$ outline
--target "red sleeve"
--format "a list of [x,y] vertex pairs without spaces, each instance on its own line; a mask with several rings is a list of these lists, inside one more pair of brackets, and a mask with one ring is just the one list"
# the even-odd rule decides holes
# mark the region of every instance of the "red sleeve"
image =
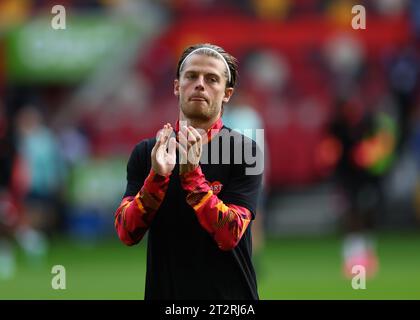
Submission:
[[221,250],[231,250],[237,245],[249,224],[252,218],[251,212],[246,208],[236,205],[223,203],[212,191],[201,170],[200,165],[196,169],[180,176],[182,187],[188,192],[186,201],[194,210],[201,226],[212,236]]
[[131,196],[124,198],[115,213],[115,227],[121,241],[130,246],[136,244],[141,240],[148,229],[156,212],[160,206],[166,193],[169,183],[169,176],[162,176],[155,173],[151,170],[142,187],[135,197]]

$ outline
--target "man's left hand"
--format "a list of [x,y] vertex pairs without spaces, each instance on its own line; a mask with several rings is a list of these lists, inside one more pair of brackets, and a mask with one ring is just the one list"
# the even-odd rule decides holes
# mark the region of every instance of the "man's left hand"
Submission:
[[198,167],[202,152],[202,138],[200,134],[196,129],[191,126],[183,126],[179,132],[179,142],[177,142],[177,147],[180,153],[180,175],[194,170]]

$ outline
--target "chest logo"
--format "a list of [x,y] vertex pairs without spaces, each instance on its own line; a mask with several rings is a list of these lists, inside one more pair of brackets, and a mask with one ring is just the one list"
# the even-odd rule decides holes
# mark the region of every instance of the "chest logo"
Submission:
[[223,186],[220,181],[215,181],[210,183],[210,188],[212,189],[213,193],[213,194],[217,195],[221,190]]

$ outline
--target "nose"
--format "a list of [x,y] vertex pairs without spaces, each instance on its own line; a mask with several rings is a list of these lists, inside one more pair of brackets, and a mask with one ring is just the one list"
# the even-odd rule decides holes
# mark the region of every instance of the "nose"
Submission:
[[195,85],[195,89],[198,90],[204,90],[204,78],[201,74],[199,77],[198,75]]

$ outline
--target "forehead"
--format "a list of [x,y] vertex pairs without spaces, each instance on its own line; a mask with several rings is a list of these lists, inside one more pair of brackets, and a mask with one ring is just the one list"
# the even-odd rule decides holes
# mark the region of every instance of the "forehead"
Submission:
[[217,74],[221,76],[226,72],[226,67],[222,60],[215,57],[210,56],[203,54],[194,54],[189,57],[184,63],[182,72],[192,71]]

